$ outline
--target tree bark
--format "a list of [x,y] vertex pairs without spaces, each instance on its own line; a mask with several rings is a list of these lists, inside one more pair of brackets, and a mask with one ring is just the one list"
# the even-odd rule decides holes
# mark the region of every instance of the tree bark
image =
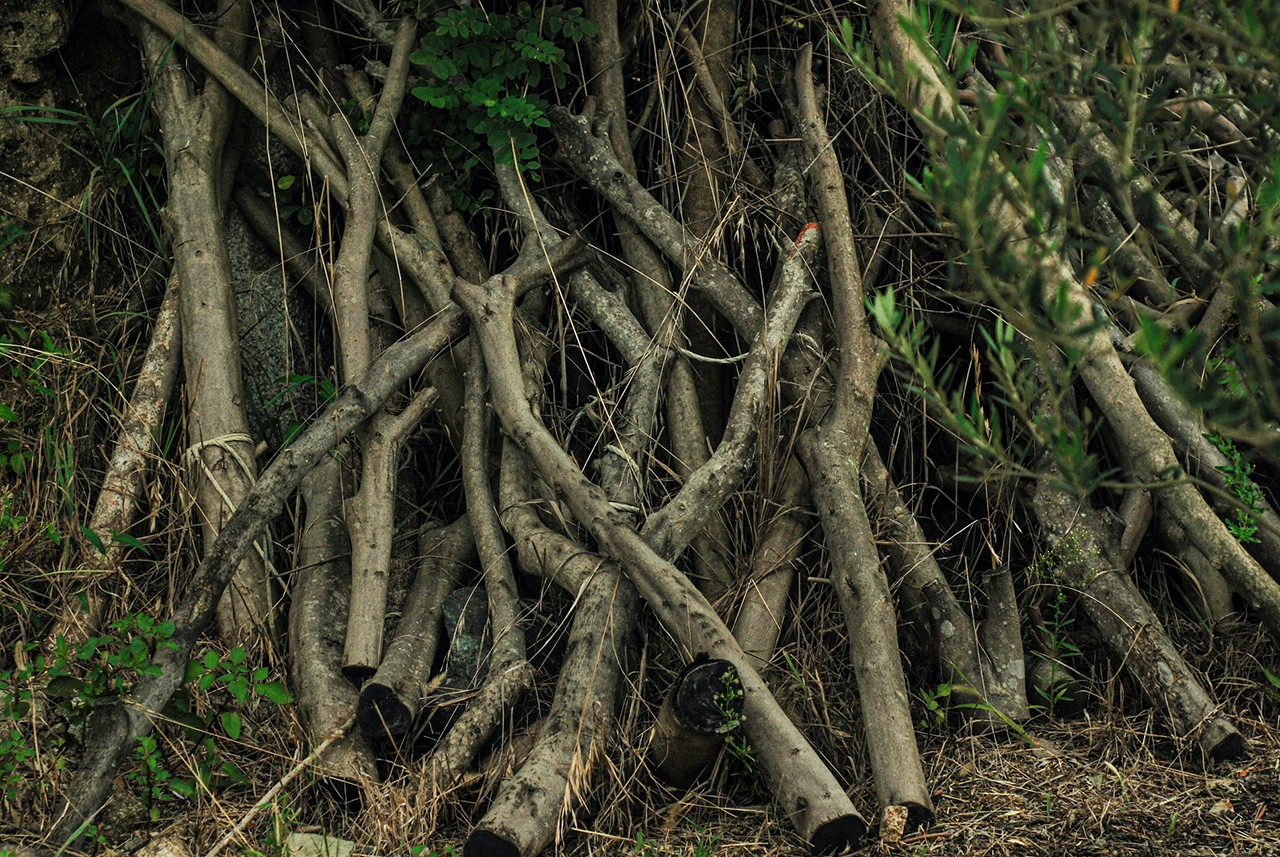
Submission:
[[[356,714],[359,692],[340,671],[350,593],[350,550],[341,511],[351,494],[350,451],[344,446],[321,460],[301,482],[301,493],[306,509],[306,523],[301,535],[289,621],[289,648],[292,667],[291,677],[301,717],[314,745],[341,733]],[[353,729],[329,747],[317,762],[318,770],[327,777],[359,783],[379,781],[372,745],[367,735]]]
[[[187,435],[190,482],[207,552],[236,508],[243,503],[255,479],[254,444],[247,421],[239,349],[239,332],[217,180],[219,163],[234,104],[221,86],[212,81],[198,97],[193,94],[185,73],[170,52],[168,41],[147,24],[139,30],[147,60],[157,75],[155,102],[164,134],[169,187],[168,213],[179,291],[188,402]],[[228,643],[258,650],[269,646],[274,606],[264,545],[247,558],[218,606],[220,633]],[[225,27],[219,31],[230,62],[238,63],[243,59],[249,9],[239,2],[220,4]]]
[[1187,667],[1150,606],[1117,563],[1097,513],[1059,487],[1056,473],[1051,467],[1040,478],[1030,502],[1052,551],[1045,562],[1051,572],[1065,583],[1080,590],[1081,603],[1090,620],[1098,627],[1113,657],[1122,663],[1158,705],[1164,705],[1176,736],[1185,739],[1195,736],[1207,759],[1214,761],[1239,757],[1245,750],[1244,738],[1202,688]]
[[811,160],[810,180],[824,230],[836,338],[840,349],[834,403],[819,425],[801,435],[796,448],[809,476],[814,504],[821,520],[831,567],[831,582],[839,599],[848,631],[870,759],[881,811],[897,806],[906,807],[908,830],[931,820],[934,809],[917,749],[897,638],[896,616],[862,496],[859,469],[866,445],[876,384],[885,360],[870,332],[863,308],[864,296],[842,176],[819,112],[811,72],[811,49],[802,48],[795,73],[798,115],[806,150]]

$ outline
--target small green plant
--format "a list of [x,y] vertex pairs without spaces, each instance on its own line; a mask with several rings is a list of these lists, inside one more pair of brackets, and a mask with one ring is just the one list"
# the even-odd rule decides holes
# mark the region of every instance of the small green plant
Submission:
[[713,703],[720,712],[723,719],[718,731],[725,735],[725,743],[729,753],[740,761],[749,774],[756,773],[754,751],[741,735],[739,729],[741,704],[744,694],[737,672],[731,666],[721,675],[722,689],[713,696]]
[[1246,509],[1237,508],[1235,519],[1226,521],[1228,529],[1241,544],[1257,543],[1257,522],[1254,515],[1261,513],[1262,490],[1253,482],[1253,466],[1243,455],[1232,440],[1211,432],[1204,435],[1228,460],[1228,464],[1217,468],[1224,475],[1227,491],[1243,503]]
[[244,705],[252,698],[259,698],[275,704],[288,704],[293,700],[281,682],[270,680],[268,667],[251,667],[244,647],[238,646],[222,657],[214,650],[206,650],[202,656],[189,662],[184,680],[185,687],[174,694],[165,712],[167,717],[184,727],[186,736],[198,749],[192,780],[174,779],[168,785],[177,794],[192,800],[200,793],[247,782],[243,772],[220,752],[215,736],[218,732],[237,742],[243,733],[243,722],[239,713],[231,710],[197,712],[189,688],[205,693],[221,689],[228,693],[236,705]]
[[927,729],[932,725],[941,725],[945,723],[953,686],[948,683],[942,683],[937,686],[936,690],[931,691],[927,688],[920,690],[927,711],[933,715],[932,722],[928,715],[920,724],[921,728]]
[[451,845],[440,851],[428,850],[427,844],[421,844],[410,847],[410,851],[414,857],[454,857],[456,850],[455,846]]
[[[535,10],[528,2],[521,2],[512,14],[491,13],[480,6],[464,5],[435,16],[435,29],[427,33],[412,60],[423,70],[424,82],[412,90],[414,95],[428,106],[410,116],[409,143],[416,156],[434,175],[467,177],[477,165],[492,168],[496,151],[497,163],[512,164],[537,181],[541,167],[535,129],[549,127],[545,112],[549,102],[534,90],[548,76],[556,88],[563,88],[569,68],[560,40],[578,41],[596,31],[579,9],[555,5]],[[472,197],[461,184],[455,187],[455,206],[472,213],[492,194],[487,189]],[[431,4],[423,3],[418,16],[430,17]]]
[[155,651],[161,646],[170,647],[175,645],[169,639],[175,630],[172,622],[161,622],[147,615],[140,614],[127,616],[110,624],[108,635],[91,637],[80,645],[72,647],[61,637],[56,644],[47,693],[56,699],[73,728],[83,728],[94,707],[102,700],[126,695],[141,676],[159,674],[160,668],[152,662]]
[[[18,800],[19,789],[28,779],[27,771],[37,752],[36,748],[19,727],[19,723],[28,715],[33,699],[32,680],[44,664],[41,660],[34,664],[27,664],[18,668],[0,672],[0,791],[6,800],[12,802]],[[29,652],[35,647],[29,644],[24,651]]]
[[1263,688],[1267,696],[1274,701],[1280,702],[1280,676],[1265,667],[1260,668],[1271,688]]
[[308,227],[314,222],[314,210],[308,199],[308,195],[297,183],[297,176],[291,175],[285,175],[278,178],[275,183],[277,189],[276,200],[281,218],[287,220],[293,217],[301,226]]
[[787,652],[783,650],[782,654],[789,670],[806,697],[812,697],[812,692],[805,680],[797,664]]
[[1079,648],[1067,638],[1067,629],[1076,621],[1069,615],[1068,598],[1060,586],[1056,591],[1054,600],[1050,606],[1049,614],[1044,620],[1043,627],[1049,643],[1050,651],[1047,659],[1050,665],[1050,673],[1048,686],[1052,689],[1053,697],[1047,701],[1047,706],[1050,710],[1061,702],[1069,702],[1066,685],[1059,686],[1058,677],[1065,672],[1061,665],[1064,659],[1081,655]]
[[149,735],[141,737],[135,754],[137,763],[135,768],[124,775],[124,779],[132,785],[140,794],[153,822],[159,820],[161,802],[174,799],[175,793],[166,786],[173,777],[165,766],[163,755],[159,750],[155,737]]
[[[331,403],[337,397],[337,387],[333,381],[322,377],[303,374],[290,374],[276,379],[276,383],[283,385],[283,389],[269,400],[268,404],[275,405],[288,397],[301,388],[310,387],[314,389],[317,400],[316,405],[322,407]],[[303,419],[290,424],[285,432],[282,446],[287,447],[297,438],[308,425]]]
[[91,168],[88,192],[84,194],[82,212],[87,232],[94,189],[102,188],[110,192],[128,193],[136,202],[156,248],[164,245],[157,221],[152,215],[160,211],[162,194],[159,188],[163,174],[162,149],[156,120],[150,108],[152,90],[148,90],[123,97],[112,104],[96,120],[90,113],[36,105],[6,107],[1,116],[35,124],[77,128],[88,138],[89,146],[82,149],[70,146]]
[[341,103],[341,109],[344,115],[347,116],[353,128],[361,135],[367,134],[369,130],[374,113],[373,109],[367,110],[362,110],[357,99],[350,98]]
[[[292,699],[281,682],[268,680],[270,670],[266,667],[251,668],[247,661],[247,654],[243,646],[237,646],[226,657],[221,657],[213,650],[207,650],[201,660],[191,662],[188,667],[187,682],[193,682],[200,691],[208,691],[219,685],[225,688],[237,703],[243,704],[247,702],[251,694],[277,704],[288,704]],[[223,730],[233,740],[239,739],[242,728],[240,717],[233,712],[225,712],[219,716]]]
[[[50,697],[73,731],[82,734],[95,707],[128,694],[141,676],[158,674],[160,667],[153,662],[157,649],[173,646],[174,624],[139,613],[113,622],[105,633],[74,647],[60,638],[48,660],[41,655],[25,666],[0,673],[0,796],[14,802],[38,752],[59,751],[63,738],[41,749],[21,726],[38,692]],[[212,650],[188,664],[184,683],[163,712],[165,719],[183,726],[185,737],[197,747],[191,779],[177,774],[157,734],[141,738],[135,750],[135,763],[123,776],[141,796],[153,819],[158,819],[162,804],[178,797],[195,800],[200,793],[248,781],[236,765],[222,756],[215,734],[238,741],[244,729],[239,713],[211,708],[198,714],[191,691],[224,691],[237,706],[255,697],[278,705],[292,701],[282,683],[270,679],[268,667],[252,667],[242,646],[222,656]],[[31,643],[24,650],[34,652],[38,645]]]
[[717,834],[713,836],[708,835],[704,828],[695,824],[694,827],[698,831],[699,836],[692,852],[692,857],[711,857],[715,853],[715,849],[721,838],[722,834]]

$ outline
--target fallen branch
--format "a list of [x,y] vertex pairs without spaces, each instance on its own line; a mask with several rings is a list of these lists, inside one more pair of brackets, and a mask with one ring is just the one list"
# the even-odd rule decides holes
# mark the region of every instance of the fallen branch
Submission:
[[[341,672],[345,629],[350,597],[350,547],[341,513],[351,494],[350,451],[345,444],[336,453],[324,457],[301,482],[300,490],[305,506],[305,523],[299,543],[289,618],[290,674],[300,718],[314,744],[322,740],[329,749],[316,756],[322,777],[356,783],[378,780],[373,747],[367,736],[359,732],[345,733],[357,711],[358,691]],[[336,744],[331,737],[342,736]]]
[[834,401],[819,425],[801,434],[796,450],[808,473],[814,504],[820,517],[831,566],[831,580],[845,617],[870,759],[880,808],[906,807],[908,830],[929,822],[934,810],[917,747],[898,643],[895,611],[861,492],[859,470],[867,440],[876,385],[886,360],[866,321],[862,280],[853,242],[853,231],[842,175],[819,111],[811,71],[812,53],[807,45],[800,53],[795,72],[798,118],[806,151],[812,163],[809,177],[826,238],[834,332],[840,351]]
[[1245,750],[1245,739],[1202,688],[1177,651],[1153,610],[1117,562],[1097,512],[1058,486],[1060,480],[1052,466],[1039,479],[1030,503],[1052,551],[1049,559],[1059,580],[1079,590],[1082,607],[1100,632],[1111,653],[1131,673],[1157,705],[1164,705],[1176,737],[1183,739],[1195,736],[1207,759],[1214,761],[1239,757]]
[[442,634],[442,607],[445,597],[461,584],[460,568],[475,556],[475,544],[467,515],[452,524],[424,532],[419,538],[419,569],[403,608],[396,634],[375,674],[361,686],[357,721],[364,732],[375,737],[396,736],[406,733],[416,717],[429,682]]

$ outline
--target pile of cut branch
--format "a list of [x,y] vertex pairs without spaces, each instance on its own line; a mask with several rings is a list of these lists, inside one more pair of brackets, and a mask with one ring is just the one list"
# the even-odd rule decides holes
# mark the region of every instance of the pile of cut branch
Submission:
[[[185,676],[193,648],[208,628],[263,658],[287,635],[291,685],[322,776],[361,784],[370,800],[390,758],[433,795],[482,788],[464,853],[534,856],[599,807],[597,786],[625,746],[641,752],[634,775],[680,794],[705,776],[727,745],[813,854],[859,846],[872,820],[891,843],[933,821],[935,796],[916,744],[921,712],[948,705],[954,727],[1035,742],[1033,717],[1074,717],[1090,698],[1088,653],[1112,659],[1147,696],[1180,756],[1198,766],[1248,753],[1245,737],[1165,626],[1174,610],[1149,594],[1179,589],[1207,627],[1246,619],[1280,639],[1280,525],[1267,490],[1279,462],[1275,269],[1280,193],[1268,152],[1277,132],[1274,52],[1242,22],[1122,2],[1103,45],[1089,8],[1023,17],[975,4],[963,14],[889,0],[784,23],[777,9],[710,1],[673,16],[589,0],[562,64],[572,72],[533,128],[545,136],[539,165],[492,121],[515,94],[453,107],[489,135],[462,175],[425,175],[413,91],[468,86],[457,62],[421,65],[420,41],[452,18],[388,19],[366,1],[305,10],[276,28],[307,45],[308,82],[272,74],[267,22],[249,3],[224,0],[202,20],[154,0],[118,0],[135,29],[165,141],[172,276],[133,409],[90,529],[126,533],[136,516],[141,457],[183,367],[188,481],[205,549],[171,618],[176,632],[126,699],[97,703],[86,748],[44,844],[74,847]],[[268,464],[246,410],[225,216],[234,205],[288,265],[332,327],[335,396]],[[240,180],[253,147],[226,145],[256,134],[306,169],[319,216],[299,232]],[[863,764],[820,751],[795,692],[815,681],[824,728],[855,688],[861,735],[876,807],[860,813],[849,793]],[[852,669],[808,675],[788,651],[829,593],[843,622],[825,640]],[[297,494],[304,509],[281,594],[267,531]],[[429,493],[422,472],[401,472],[407,456],[455,460],[461,491]],[[334,28],[361,31],[359,54],[376,77],[352,69]],[[89,630],[107,620],[110,590],[92,590]],[[494,44],[471,43],[470,63],[499,65]],[[661,702],[656,716],[632,717],[636,695]],[[467,215],[453,207],[490,198],[489,211]],[[69,607],[59,633],[86,633]],[[926,681],[928,710],[907,679]]]

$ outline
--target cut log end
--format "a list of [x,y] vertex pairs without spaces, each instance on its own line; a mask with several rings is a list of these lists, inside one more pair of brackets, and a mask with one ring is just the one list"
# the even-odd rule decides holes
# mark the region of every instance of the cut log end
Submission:
[[519,848],[513,843],[491,831],[483,829],[476,829],[467,839],[463,848],[463,857],[522,857]]
[[1207,723],[1200,742],[1208,760],[1212,763],[1240,758],[1246,754],[1247,747],[1244,737],[1227,718],[1219,716],[1214,718]]
[[867,828],[865,821],[856,815],[845,815],[825,822],[816,829],[811,837],[809,852],[813,856],[835,854],[861,847]]
[[743,711],[744,699],[740,683],[731,663],[721,660],[708,660],[691,664],[678,680],[673,700],[677,711],[685,724],[701,732],[723,734],[735,729]]
[[932,805],[925,805],[912,802],[900,804],[905,807],[907,814],[906,822],[904,828],[904,834],[908,835],[929,825],[933,821],[934,811]]
[[740,722],[745,700],[737,674],[729,662],[721,660],[701,660],[690,664],[679,676],[658,714],[652,751],[657,769],[666,781],[677,788],[688,788],[704,768],[712,762],[723,746],[724,736],[737,728]]
[[409,729],[413,719],[413,713],[391,688],[380,683],[369,683],[362,688],[357,709],[357,722],[361,730],[372,737],[385,737],[401,735]]

